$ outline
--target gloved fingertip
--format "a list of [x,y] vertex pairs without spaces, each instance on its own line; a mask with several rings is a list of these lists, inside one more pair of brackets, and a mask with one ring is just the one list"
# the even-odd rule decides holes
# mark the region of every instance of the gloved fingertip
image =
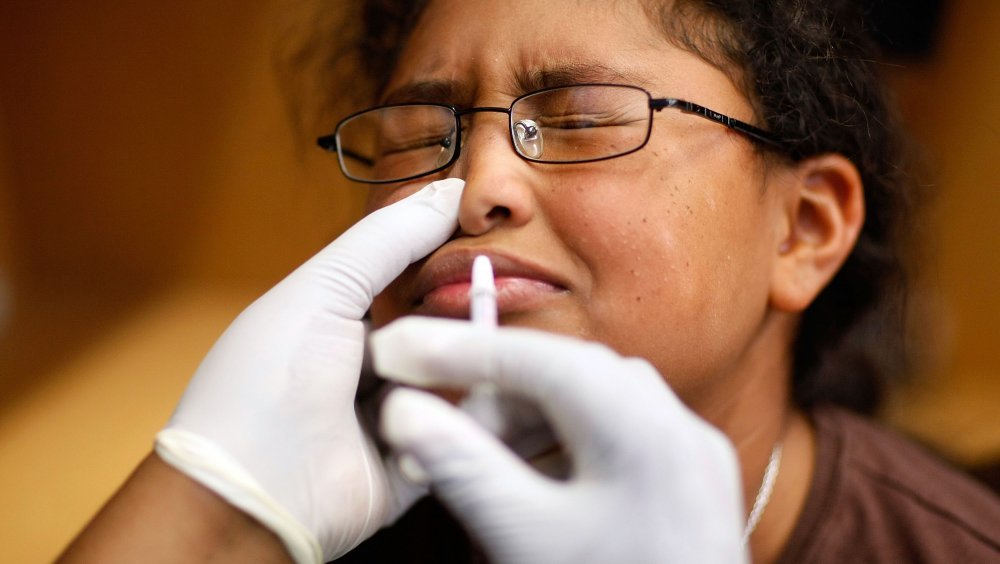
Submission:
[[436,192],[441,191],[447,191],[460,190],[464,187],[465,181],[459,178],[448,178],[436,181],[435,181],[427,185],[424,189],[429,189]]
[[376,373],[385,378],[401,383],[421,387],[429,387],[440,383],[441,374],[430,365],[439,355],[446,355],[456,350],[456,339],[460,338],[460,332],[468,329],[467,325],[456,321],[414,316],[409,316],[398,320],[371,334],[369,342],[373,356],[373,363]]
[[457,178],[448,178],[429,183],[412,196],[411,198],[414,203],[419,202],[429,203],[432,207],[450,216],[454,213],[457,217],[457,209],[461,198],[461,194],[465,184],[464,180]]
[[402,454],[397,461],[401,475],[412,484],[420,486],[427,486],[430,482],[430,476],[418,460],[414,456],[407,454]]
[[392,446],[406,451],[409,444],[420,437],[427,428],[427,424],[442,407],[449,408],[445,401],[431,394],[409,388],[398,388],[389,393],[384,401],[381,412],[380,429],[384,439]]

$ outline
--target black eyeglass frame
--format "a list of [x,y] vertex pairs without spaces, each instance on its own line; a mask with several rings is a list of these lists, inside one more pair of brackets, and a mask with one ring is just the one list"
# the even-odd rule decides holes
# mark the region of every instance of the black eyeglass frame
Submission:
[[[654,98],[650,92],[638,86],[609,83],[580,83],[546,88],[523,94],[512,101],[509,107],[479,107],[460,109],[452,105],[436,103],[405,103],[381,105],[352,113],[339,121],[333,133],[316,138],[316,144],[328,152],[336,152],[342,173],[351,180],[368,184],[387,184],[403,182],[434,174],[450,167],[460,157],[462,144],[462,130],[461,117],[483,112],[507,113],[509,137],[515,153],[524,160],[540,164],[580,164],[613,159],[636,152],[645,147],[651,136],[654,111],[659,112],[666,108],[676,108],[683,112],[693,114],[722,125],[772,149],[782,151],[786,150],[784,143],[770,132],[701,105],[677,98]],[[648,99],[649,115],[646,132],[642,143],[629,150],[603,157],[569,161],[549,161],[524,155],[517,146],[512,118],[513,107],[520,101],[531,96],[562,89],[588,86],[627,88],[643,92]],[[429,171],[403,178],[387,180],[371,180],[354,177],[348,171],[343,160],[345,156],[371,165],[375,164],[370,159],[339,146],[339,136],[341,128],[355,117],[373,111],[401,107],[429,107],[447,108],[454,116],[456,128],[454,153],[446,163]]]

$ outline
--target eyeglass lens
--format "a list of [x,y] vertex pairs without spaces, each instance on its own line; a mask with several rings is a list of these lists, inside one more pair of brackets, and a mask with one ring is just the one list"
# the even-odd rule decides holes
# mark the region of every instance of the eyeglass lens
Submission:
[[[548,163],[569,163],[609,158],[633,151],[645,143],[649,129],[650,112],[648,93],[638,88],[609,85],[581,85],[542,91],[517,99],[511,107],[510,116],[511,137],[516,151],[527,160]],[[347,120],[338,127],[337,137],[341,165],[348,176],[358,180],[388,182],[427,174],[450,163],[458,147],[458,119],[449,107],[431,105],[406,105],[372,109]]]

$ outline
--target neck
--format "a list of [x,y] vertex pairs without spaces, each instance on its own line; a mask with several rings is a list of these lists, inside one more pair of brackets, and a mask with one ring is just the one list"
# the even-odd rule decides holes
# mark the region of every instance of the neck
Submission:
[[723,385],[714,388],[719,392],[702,394],[690,404],[694,410],[725,433],[734,444],[741,464],[745,510],[749,514],[761,485],[773,448],[778,441],[783,441],[783,453],[772,496],[750,540],[750,550],[753,562],[762,563],[775,561],[789,540],[805,502],[813,472],[814,448],[812,431],[807,418],[792,404],[790,391],[791,373],[791,358],[787,350],[795,329],[794,319],[773,312],[763,323],[760,337],[748,349],[738,364],[753,370],[744,370]]

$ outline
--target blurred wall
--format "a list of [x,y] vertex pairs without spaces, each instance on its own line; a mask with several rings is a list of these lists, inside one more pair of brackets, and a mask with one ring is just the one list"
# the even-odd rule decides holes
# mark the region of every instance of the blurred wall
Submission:
[[[14,227],[30,283],[58,285],[60,276],[74,276],[75,284],[97,287],[155,285],[189,271],[230,277],[268,279],[296,262],[288,246],[299,252],[316,241],[318,224],[329,233],[346,217],[336,199],[312,193],[319,185],[304,185],[290,153],[293,140],[284,120],[270,66],[270,28],[275,19],[274,2],[180,2],[152,5],[110,0],[87,2],[49,1],[10,3],[4,7],[2,101],[6,120],[13,204],[22,218]],[[304,225],[298,215],[321,205],[326,218],[314,211]]]
[[931,340],[920,345],[929,349],[928,366],[921,367],[928,379],[900,392],[887,409],[884,417],[955,459],[968,465],[1000,462],[1000,429],[995,420],[1000,404],[1000,254],[996,251],[1000,238],[1000,79],[1000,3],[971,0],[953,0],[947,3],[937,50],[929,60],[888,69],[907,122],[916,139],[924,146],[931,174],[924,177],[935,197],[924,230],[929,255],[922,267],[923,292],[917,305],[931,313]]
[[330,240],[360,214],[363,191],[342,184],[334,160],[311,145],[315,131],[292,130],[287,117],[290,109],[274,72],[276,36],[288,23],[289,13],[310,8],[315,2],[212,0],[151,3],[119,0],[0,2],[0,170],[0,268],[10,267],[17,299],[7,334],[0,333],[0,508],[0,562],[50,561],[144,455],[201,357],[230,320],[254,298]]
[[[144,455],[204,352],[238,311],[359,216],[362,191],[342,184],[333,159],[310,148],[313,131],[294,130],[273,67],[277,39],[288,30],[288,12],[308,13],[321,0],[138,3],[121,0],[41,0],[0,4],[0,194],[0,268],[9,267],[17,297],[16,312],[0,342],[0,548],[0,561],[50,561]],[[928,343],[927,382],[900,392],[889,405],[884,417],[966,464],[1000,458],[1000,430],[993,421],[1000,397],[998,338],[1000,261],[993,248],[1000,239],[1000,158],[1000,3],[954,0],[947,12],[939,48],[931,61],[905,64],[891,72],[909,123],[933,159],[938,202],[927,227],[936,260],[927,264],[922,301],[933,311],[938,338]]]
[[0,121],[0,340],[3,339],[9,324],[11,302],[10,283],[11,272],[13,268],[13,259],[11,235],[11,213],[8,198],[10,193],[6,158],[8,153],[4,145],[6,136],[2,121]]
[[9,397],[26,382],[101,332],[94,330],[164,289],[189,279],[260,288],[269,286],[341,229],[358,212],[361,192],[342,187],[334,162],[290,130],[272,67],[272,30],[284,10],[274,10],[281,2],[192,1],[150,5],[111,0],[84,3],[49,0],[3,4],[0,13],[0,122],[6,124],[7,201],[12,213],[5,227],[18,256],[17,291],[34,312],[20,319],[16,343],[0,344],[8,370],[0,372],[0,395]]

